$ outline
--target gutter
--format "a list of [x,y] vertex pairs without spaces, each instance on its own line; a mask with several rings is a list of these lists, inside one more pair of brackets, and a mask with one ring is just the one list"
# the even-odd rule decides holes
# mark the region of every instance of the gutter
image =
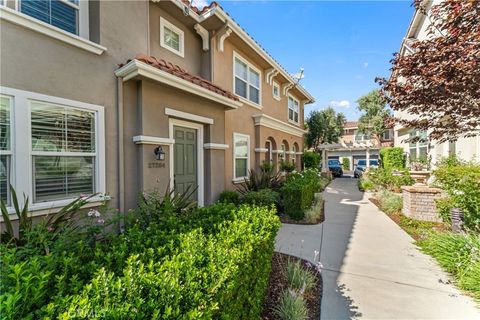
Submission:
[[125,187],[124,154],[124,145],[123,132],[124,114],[123,91],[123,80],[121,76],[117,76],[116,83],[117,95],[116,99],[117,107],[117,123],[118,145],[117,163],[118,173],[118,179],[117,196],[119,204],[119,212],[125,213]]

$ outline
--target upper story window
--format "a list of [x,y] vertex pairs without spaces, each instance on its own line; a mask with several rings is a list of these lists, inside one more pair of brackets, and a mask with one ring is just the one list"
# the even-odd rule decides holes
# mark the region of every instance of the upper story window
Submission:
[[19,3],[21,12],[49,24],[71,33],[75,34],[79,34],[80,5],[79,0],[21,0]]
[[288,117],[289,121],[294,121],[292,122],[298,123],[299,121],[299,101],[291,96],[289,96],[288,101]]
[[260,76],[260,72],[250,64],[236,55],[234,55],[234,82],[235,94],[236,94],[260,106],[260,95],[261,89]]
[[184,58],[184,32],[180,29],[162,17],[160,17],[160,45],[170,51],[175,53]]
[[357,130],[355,130],[355,141],[363,141],[370,140],[370,136],[369,134],[365,134],[360,132]]
[[274,98],[278,100],[280,100],[280,85],[278,83],[274,82],[273,83],[273,91],[272,93]]
[[11,183],[19,194],[24,193],[29,195],[29,201],[35,210],[63,205],[82,194],[92,194],[105,191],[105,173],[103,107],[14,89],[1,88],[8,96],[0,96],[0,175],[1,199],[8,202],[10,197],[6,187]]
[[392,134],[391,130],[389,130],[387,129],[382,135],[382,139],[385,140],[391,140],[392,138]]

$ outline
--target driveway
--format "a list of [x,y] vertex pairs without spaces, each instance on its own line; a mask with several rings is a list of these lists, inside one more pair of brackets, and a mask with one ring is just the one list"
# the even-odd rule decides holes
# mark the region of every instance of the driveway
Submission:
[[312,226],[290,225],[283,225],[277,237],[276,250],[312,261],[315,249],[320,251],[320,260],[323,265],[323,293],[321,319],[480,319],[480,313],[472,299],[463,295],[452,285],[448,284],[449,276],[443,272],[432,258],[420,252],[413,243],[413,239],[399,227],[387,216],[368,201],[368,195],[358,191],[356,179],[340,178],[334,180],[324,192],[326,219],[324,223]]

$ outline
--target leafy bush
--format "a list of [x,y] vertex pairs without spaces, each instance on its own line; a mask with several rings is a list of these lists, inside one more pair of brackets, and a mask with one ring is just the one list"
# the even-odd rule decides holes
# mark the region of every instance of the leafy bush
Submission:
[[302,157],[304,165],[305,170],[306,169],[310,168],[317,169],[319,168],[321,158],[319,154],[317,152],[307,151],[303,153]]
[[243,195],[251,191],[258,191],[264,189],[271,189],[275,191],[279,191],[283,183],[283,179],[280,172],[275,173],[272,171],[266,171],[262,169],[258,171],[252,170],[249,171],[249,178],[242,182],[237,189],[238,192]]
[[85,229],[77,229],[73,235],[47,243],[47,247],[37,247],[30,245],[19,247],[0,245],[2,258],[1,269],[2,278],[0,283],[2,318],[64,318],[129,318],[133,314],[139,318],[151,318],[160,317],[164,319],[193,318],[217,318],[221,315],[227,318],[249,319],[258,318],[268,280],[275,236],[280,224],[274,211],[266,208],[244,206],[237,208],[232,205],[219,203],[208,207],[192,210],[189,214],[165,213],[160,220],[144,225],[137,223],[138,217],[133,213],[123,234],[91,232],[87,222]]
[[302,293],[310,289],[314,286],[314,276],[307,270],[302,267],[300,261],[294,261],[288,260],[287,265],[287,278],[288,286],[292,289],[298,292]]
[[399,214],[402,212],[403,204],[403,200],[402,196],[399,195],[391,192],[387,190],[383,190],[376,194],[377,201],[378,200],[379,201],[381,210],[388,214]]
[[433,256],[443,268],[454,275],[457,283],[460,288],[472,292],[476,299],[480,301],[480,235],[476,234],[465,235],[448,233],[439,233],[418,242],[423,251]]
[[440,166],[433,173],[436,180],[436,184],[447,192],[448,196],[448,200],[439,202],[439,207],[442,217],[448,221],[449,211],[453,207],[461,208],[464,213],[464,219],[465,227],[476,232],[480,232],[480,164],[470,163],[463,163],[457,160],[457,162],[446,162]]
[[381,187],[382,188],[392,191],[399,191],[402,186],[406,186],[413,185],[415,181],[412,179],[408,170],[394,174],[392,170],[379,168],[378,169],[370,168],[366,174],[362,175],[362,179],[370,181],[375,187],[378,191]]
[[280,170],[286,172],[293,172],[295,169],[295,164],[293,162],[283,161],[283,159],[280,163]]
[[241,202],[246,204],[250,204],[254,205],[271,207],[273,205],[278,205],[280,197],[279,193],[269,189],[263,189],[258,191],[251,191],[242,196]]
[[342,158],[342,166],[344,170],[350,170],[350,159],[348,158]]
[[362,191],[375,190],[375,186],[371,180],[369,180],[362,176],[357,182],[359,190]]
[[380,154],[381,164],[383,169],[390,170],[401,170],[405,168],[405,157],[403,148],[399,147],[389,147],[380,149]]
[[305,211],[305,215],[304,219],[306,222],[313,223],[321,222],[323,219],[324,212],[323,211],[323,203],[322,194],[320,193],[315,193],[314,199],[314,203],[311,208],[310,208]]
[[235,191],[226,190],[222,192],[219,197],[219,202],[227,203],[231,203],[236,205],[240,203],[240,197],[239,193]]
[[308,315],[308,310],[305,302],[302,295],[290,290],[285,290],[282,295],[280,299],[279,306],[275,309],[275,313],[278,315],[279,319],[286,320],[302,320],[307,319]]
[[321,181],[317,170],[310,169],[302,172],[290,175],[285,182],[281,190],[283,209],[284,207],[284,213],[293,219],[300,220],[304,218],[306,209],[310,208],[313,203],[315,193],[319,191],[321,186]]

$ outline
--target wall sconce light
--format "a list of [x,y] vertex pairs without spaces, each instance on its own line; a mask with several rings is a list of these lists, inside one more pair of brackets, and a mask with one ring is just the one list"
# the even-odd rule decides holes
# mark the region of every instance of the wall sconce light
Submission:
[[159,146],[154,149],[154,154],[156,155],[156,159],[161,161],[165,160],[165,152],[161,146]]

